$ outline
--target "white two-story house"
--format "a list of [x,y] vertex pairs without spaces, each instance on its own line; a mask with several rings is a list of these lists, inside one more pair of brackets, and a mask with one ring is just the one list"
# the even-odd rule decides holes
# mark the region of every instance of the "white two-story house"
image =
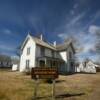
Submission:
[[73,73],[74,71],[75,73],[74,58],[75,50],[71,41],[66,42],[62,44],[56,45],[56,42],[54,42],[54,44],[49,43],[44,41],[43,38],[42,34],[40,37],[40,38],[35,37],[30,35],[31,34],[28,34],[21,46],[20,64],[19,68],[20,72],[22,72],[26,70],[30,70],[33,67],[57,67],[59,72],[59,73],[66,74],[69,72]]

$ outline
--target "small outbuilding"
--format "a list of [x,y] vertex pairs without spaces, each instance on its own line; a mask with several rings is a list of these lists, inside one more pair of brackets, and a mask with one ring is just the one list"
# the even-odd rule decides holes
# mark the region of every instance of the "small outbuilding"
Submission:
[[80,64],[77,68],[77,72],[90,73],[96,73],[96,69],[98,65],[96,65],[93,61],[89,60],[88,61],[82,62]]
[[12,57],[12,71],[18,71],[19,69],[19,58],[17,57]]
[[12,71],[17,71],[18,69],[18,64],[13,64],[12,67]]

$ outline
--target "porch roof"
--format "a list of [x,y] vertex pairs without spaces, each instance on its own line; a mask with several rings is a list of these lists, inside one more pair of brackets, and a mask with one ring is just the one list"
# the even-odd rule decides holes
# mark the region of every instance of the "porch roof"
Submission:
[[46,56],[42,56],[44,57],[37,57],[37,60],[45,60],[45,59],[53,61],[57,61],[64,62],[64,60],[59,58],[50,57]]

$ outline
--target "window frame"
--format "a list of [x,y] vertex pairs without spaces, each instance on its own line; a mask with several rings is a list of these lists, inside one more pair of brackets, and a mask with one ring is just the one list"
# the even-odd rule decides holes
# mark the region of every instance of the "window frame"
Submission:
[[72,59],[72,52],[70,50],[69,55],[69,59]]
[[30,55],[30,49],[32,48],[28,47],[27,50],[27,55]]
[[55,51],[52,50],[51,52],[52,54],[53,59],[55,56]]
[[45,56],[45,48],[41,46],[40,48],[40,52],[41,56]]
[[26,69],[29,69],[30,65],[30,60],[28,58],[26,61]]

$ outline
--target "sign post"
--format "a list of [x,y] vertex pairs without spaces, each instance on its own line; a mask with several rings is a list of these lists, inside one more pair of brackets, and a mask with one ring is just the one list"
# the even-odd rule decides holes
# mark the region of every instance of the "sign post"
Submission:
[[52,92],[52,99],[55,100],[55,80],[53,80]]
[[37,91],[38,83],[38,79],[35,79],[35,83],[34,92],[34,100],[38,99],[37,98]]
[[32,68],[31,73],[31,78],[34,79],[35,79],[35,85],[34,96],[34,100],[36,100],[37,96],[37,91],[38,83],[38,79],[52,79],[53,81],[52,92],[52,96],[53,100],[55,100],[55,79],[58,78],[58,70],[55,68],[51,68],[45,67],[47,68],[43,67],[45,68],[34,67],[36,68]]

